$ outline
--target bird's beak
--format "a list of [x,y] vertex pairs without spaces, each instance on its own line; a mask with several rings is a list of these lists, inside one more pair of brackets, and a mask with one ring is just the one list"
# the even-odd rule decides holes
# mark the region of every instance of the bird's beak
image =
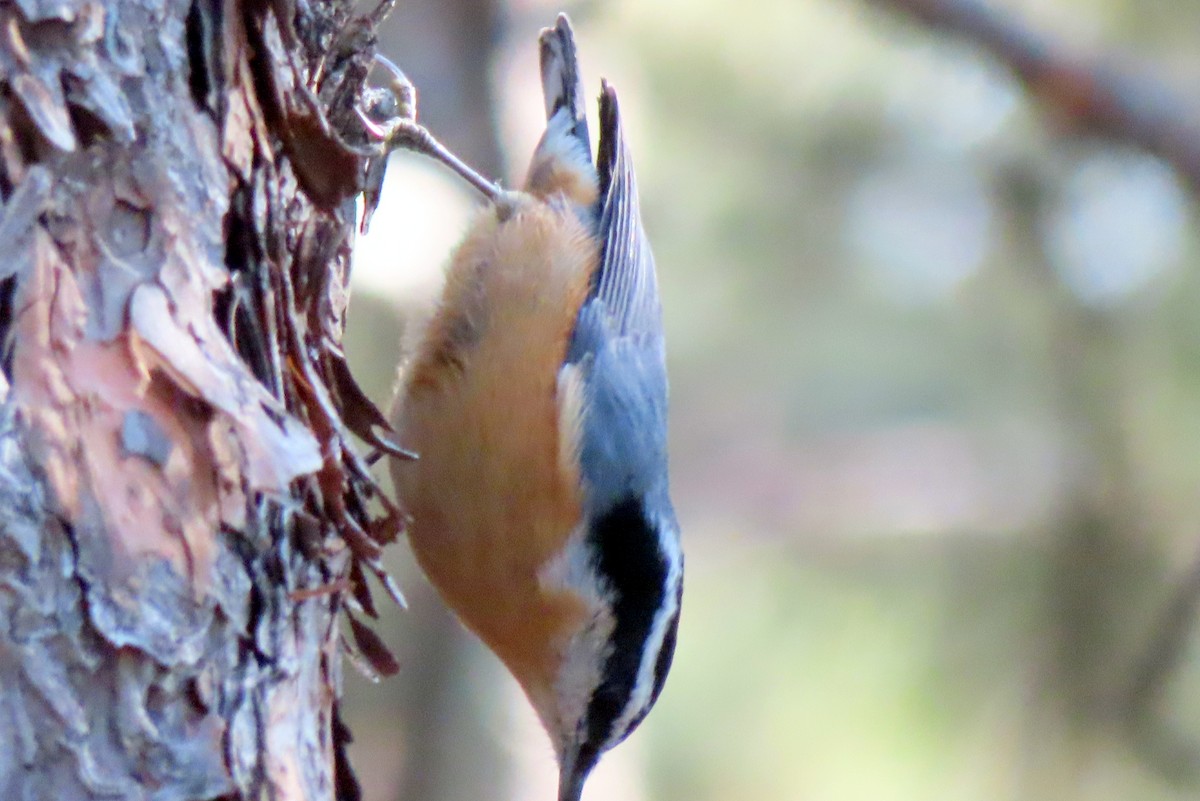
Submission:
[[573,773],[564,772],[560,774],[558,801],[580,801],[585,775]]
[[584,783],[591,769],[591,765],[579,760],[578,753],[566,756],[560,770],[558,801],[580,801]]

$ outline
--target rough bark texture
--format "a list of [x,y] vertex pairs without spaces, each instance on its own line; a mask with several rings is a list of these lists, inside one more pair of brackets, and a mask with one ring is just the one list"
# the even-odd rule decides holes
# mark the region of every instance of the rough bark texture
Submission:
[[[354,204],[368,153],[352,113],[365,79],[376,18],[351,18],[348,3],[235,0],[20,0],[0,3],[0,319],[3,346],[0,382],[0,799],[322,799],[355,796],[336,716],[342,642],[338,617],[375,612],[364,575],[374,573],[394,592],[378,564],[380,544],[397,534],[399,515],[382,496],[348,441],[351,431],[379,445],[382,420],[355,385],[339,353]],[[395,666],[365,623],[350,616],[351,639],[376,670]],[[382,503],[383,517],[369,518],[370,501]]]

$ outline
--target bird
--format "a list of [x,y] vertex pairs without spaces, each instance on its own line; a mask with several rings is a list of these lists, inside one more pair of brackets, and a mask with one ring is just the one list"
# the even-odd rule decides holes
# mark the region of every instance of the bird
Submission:
[[636,730],[659,697],[673,660],[682,598],[684,561],[679,528],[669,489],[667,443],[668,389],[661,307],[654,261],[643,226],[632,158],[626,141],[615,88],[601,81],[597,158],[592,157],[583,87],[571,22],[564,14],[538,36],[546,121],[521,190],[486,192],[488,199],[450,259],[442,296],[401,371],[390,419],[400,443],[419,454],[416,460],[393,459],[389,465],[398,496],[409,513],[408,538],[417,563],[450,608],[495,653],[521,686],[552,742],[559,767],[558,801],[580,801],[585,781],[603,754]]

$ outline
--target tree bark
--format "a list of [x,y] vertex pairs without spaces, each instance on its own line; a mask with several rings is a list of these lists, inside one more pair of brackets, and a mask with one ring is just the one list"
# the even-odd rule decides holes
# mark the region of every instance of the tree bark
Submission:
[[379,561],[380,546],[396,536],[401,516],[378,489],[350,441],[352,433],[385,448],[383,419],[358,390],[340,353],[355,205],[369,151],[355,116],[382,8],[367,18],[352,17],[351,3],[296,0],[18,0],[0,3],[0,435],[0,799],[353,799],[358,792],[342,751],[347,734],[338,722],[343,619],[359,654],[378,671],[395,664],[361,616],[376,613],[365,576],[372,573],[396,594]]

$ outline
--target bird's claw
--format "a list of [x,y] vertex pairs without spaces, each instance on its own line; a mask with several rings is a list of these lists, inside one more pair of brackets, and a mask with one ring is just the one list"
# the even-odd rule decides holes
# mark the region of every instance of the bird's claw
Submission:
[[424,154],[441,162],[477,189],[489,200],[494,200],[502,191],[498,185],[482,176],[455,155],[443,145],[423,126],[417,122],[417,93],[412,83],[396,65],[384,56],[375,54],[375,63],[389,73],[390,78],[386,87],[395,100],[396,106],[394,113],[385,121],[378,121],[360,107],[356,111],[368,134],[379,143],[385,156],[393,150],[400,148]]

